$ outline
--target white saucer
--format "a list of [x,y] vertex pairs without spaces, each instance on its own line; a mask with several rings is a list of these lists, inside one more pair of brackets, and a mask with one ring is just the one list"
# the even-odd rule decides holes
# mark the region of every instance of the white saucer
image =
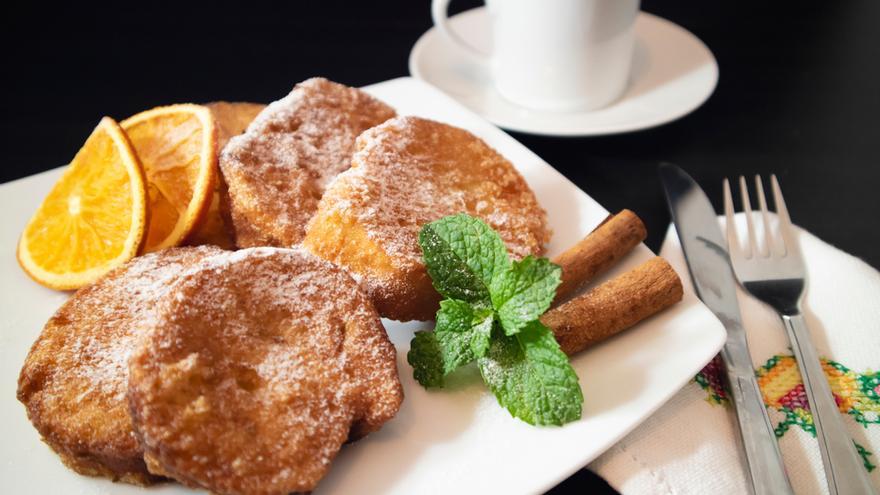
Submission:
[[[472,59],[458,47],[450,44],[434,27],[423,34],[412,49],[409,60],[409,69],[412,75],[437,87],[491,122],[503,128],[526,133],[559,136],[584,136],[620,133],[657,126],[684,116],[697,108],[712,94],[718,79],[718,66],[710,50],[695,36],[675,23],[641,11],[635,23],[636,42],[632,71],[628,88],[621,98],[607,107],[595,111],[563,113],[531,110],[516,105],[502,98],[493,88],[488,67]],[[491,52],[490,26],[486,7],[479,7],[450,18],[450,26],[466,41],[485,52]]]

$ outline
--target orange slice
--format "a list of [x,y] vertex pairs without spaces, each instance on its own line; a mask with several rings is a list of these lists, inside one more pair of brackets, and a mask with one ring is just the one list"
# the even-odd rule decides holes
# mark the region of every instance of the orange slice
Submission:
[[144,253],[180,245],[202,222],[209,207],[217,175],[216,128],[210,110],[203,106],[188,104],[179,104],[151,109],[124,120],[121,124],[143,166],[146,175],[150,214]]
[[91,283],[110,270],[133,258],[144,241],[147,219],[145,182],[142,168],[128,140],[117,123],[105,116],[86,141],[26,226],[18,243],[17,258],[22,267],[36,282],[51,288],[63,290],[75,289]]
[[[244,132],[252,120],[266,107],[262,104],[243,102],[232,102],[218,101],[204,105],[211,110],[217,129],[217,155],[231,138]],[[228,232],[220,210],[220,203],[219,190],[223,177],[218,173],[216,184],[204,222],[187,238],[187,243],[192,245],[213,244],[225,249],[232,249],[234,245]]]

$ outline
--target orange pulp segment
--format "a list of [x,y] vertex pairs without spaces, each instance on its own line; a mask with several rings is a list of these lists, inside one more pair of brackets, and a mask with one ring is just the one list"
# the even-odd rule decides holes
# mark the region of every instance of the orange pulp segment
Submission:
[[128,140],[117,123],[104,116],[25,227],[18,244],[17,257],[22,268],[37,282],[48,287],[61,290],[75,289],[91,283],[107,272],[133,258],[143,243],[147,224],[146,191],[143,170]]

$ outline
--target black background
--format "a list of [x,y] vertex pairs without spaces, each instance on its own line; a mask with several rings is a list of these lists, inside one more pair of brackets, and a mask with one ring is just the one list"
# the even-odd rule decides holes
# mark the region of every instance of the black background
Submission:
[[[656,165],[664,160],[680,164],[700,182],[720,210],[722,177],[778,173],[794,221],[828,241],[880,268],[878,214],[880,210],[880,149],[880,2],[869,0],[809,2],[725,2],[644,0],[642,9],[679,23],[702,39],[717,57],[721,75],[715,94],[697,111],[678,121],[658,128],[617,136],[590,138],[550,138],[511,133],[610,210],[631,208],[647,222],[650,248],[658,249],[669,221],[656,173]],[[287,93],[296,82],[318,74],[356,87],[408,74],[407,58],[412,45],[431,24],[427,0],[297,2],[121,2],[106,4],[64,3],[57,6],[39,2],[3,7],[0,37],[3,99],[0,126],[0,183],[67,163],[103,114],[120,119],[150,107],[177,102],[224,100],[272,101]],[[599,486],[590,474],[580,473],[558,488],[559,492]],[[475,7],[480,2],[456,0],[452,11]]]

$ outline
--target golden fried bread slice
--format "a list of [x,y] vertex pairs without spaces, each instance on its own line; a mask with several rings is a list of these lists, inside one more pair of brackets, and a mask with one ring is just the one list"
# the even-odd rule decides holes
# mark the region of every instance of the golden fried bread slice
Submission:
[[209,259],[187,273],[160,301],[151,330],[130,361],[129,398],[133,422],[144,447],[147,464],[152,472],[171,476],[185,484],[219,493],[250,493],[280,494],[313,490],[345,441],[376,430],[395,415],[403,398],[397,372],[395,351],[371,302],[345,271],[304,251],[267,247],[245,249]]
[[365,132],[358,138],[351,169],[339,175],[326,191],[310,224],[302,246],[316,255],[347,268],[359,278],[382,316],[398,320],[431,320],[438,307],[439,298],[426,272],[418,242],[418,233],[423,225],[448,215],[464,212],[481,218],[500,234],[513,258],[541,254],[549,236],[545,214],[532,191],[510,162],[471,133],[456,127],[416,117],[398,117]]
[[142,256],[109,273],[95,283],[76,292],[50,319],[25,360],[18,382],[18,399],[26,406],[29,418],[46,442],[58,453],[65,464],[81,474],[102,476],[137,484],[147,484],[157,479],[146,470],[139,445],[132,429],[126,397],[128,374],[128,359],[142,330],[141,323],[150,316],[155,298],[164,292],[181,271],[210,255],[223,252],[215,248],[175,248]]
[[[217,131],[217,154],[221,151],[232,137],[242,134],[250,123],[267,105],[245,102],[232,102],[218,101],[204,105],[209,108],[214,118]],[[203,221],[191,235],[187,238],[186,243],[190,245],[212,244],[227,249],[232,249],[234,245],[220,210],[220,192],[223,188],[221,183],[222,179],[218,173],[218,178],[208,211]]]
[[362,91],[316,77],[298,84],[288,96],[271,104],[254,120],[245,133],[230,140],[220,156],[220,167],[226,189],[221,196],[221,205],[231,227],[235,242],[240,247],[263,246],[289,247],[301,242],[306,224],[313,214],[327,183],[349,167],[355,139],[361,132],[394,116],[393,109]]

